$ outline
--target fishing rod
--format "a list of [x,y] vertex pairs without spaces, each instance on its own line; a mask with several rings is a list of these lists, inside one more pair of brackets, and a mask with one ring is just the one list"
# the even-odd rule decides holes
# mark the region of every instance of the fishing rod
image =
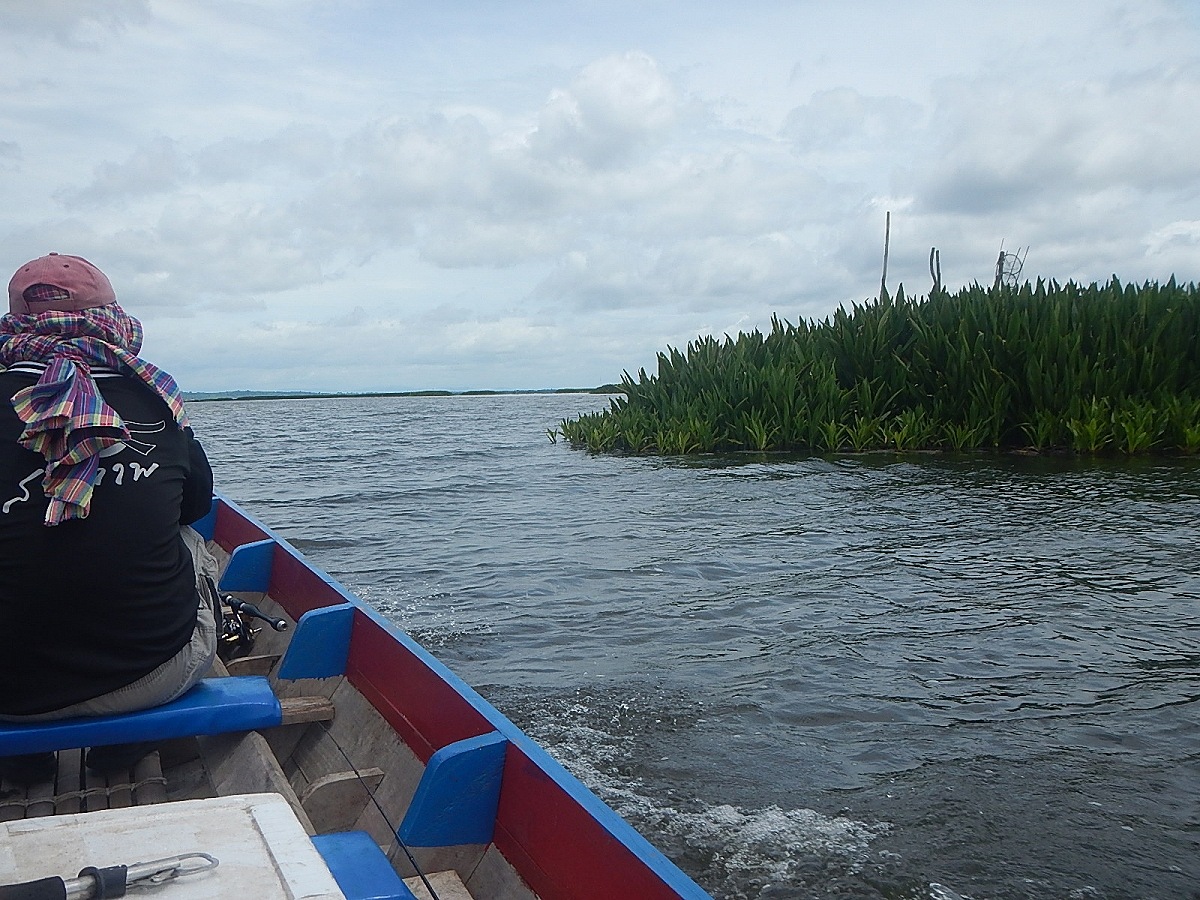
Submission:
[[80,871],[78,877],[67,879],[57,876],[53,876],[12,885],[0,885],[0,900],[103,900],[125,896],[127,889],[142,886],[158,886],[175,879],[211,870],[219,865],[219,860],[207,853],[188,853],[152,861],[100,868],[86,867]]

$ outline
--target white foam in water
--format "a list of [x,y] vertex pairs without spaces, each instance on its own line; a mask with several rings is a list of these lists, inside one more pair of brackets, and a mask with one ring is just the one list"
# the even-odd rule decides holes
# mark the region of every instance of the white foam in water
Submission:
[[357,596],[368,603],[427,649],[434,650],[446,646],[463,637],[492,634],[494,629],[485,623],[475,622],[464,623],[457,620],[444,604],[439,604],[439,600],[444,598],[445,594],[422,595],[396,590],[387,585],[380,587],[369,586],[356,589]]
[[757,876],[778,883],[787,883],[803,857],[843,857],[855,868],[853,863],[864,857],[871,841],[888,830],[887,823],[868,824],[843,817],[830,817],[810,809],[784,810],[774,806],[755,810],[747,810],[722,804],[693,813],[674,811],[668,816],[665,830],[679,835],[690,843],[721,847],[722,867],[731,872],[754,872]]
[[928,896],[929,900],[967,900],[963,896],[952,890],[938,883],[930,883]]
[[[756,883],[789,883],[800,864],[813,858],[839,858],[851,872],[866,858],[872,840],[891,829],[888,823],[866,823],[839,816],[831,817],[807,808],[785,810],[775,806],[749,810],[728,804],[708,806],[674,796],[648,797],[640,780],[619,775],[617,764],[630,757],[620,738],[577,722],[565,725],[562,718],[585,718],[588,707],[577,703],[547,722],[532,735],[563,765],[621,815],[654,840],[654,834],[674,836],[685,846],[704,852],[723,873],[720,877],[747,876]],[[937,900],[953,900],[949,895]]]

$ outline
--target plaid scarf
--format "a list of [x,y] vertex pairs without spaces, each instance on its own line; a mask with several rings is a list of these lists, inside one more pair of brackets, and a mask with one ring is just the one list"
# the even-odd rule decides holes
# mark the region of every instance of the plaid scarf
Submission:
[[12,398],[13,409],[26,425],[18,441],[21,445],[42,455],[46,461],[42,487],[49,500],[44,522],[48,526],[88,515],[102,451],[130,438],[122,417],[104,401],[91,374],[91,365],[104,366],[144,382],[166,402],[178,427],[188,426],[179,389],[169,374],[137,356],[143,337],[141,324],[115,303],[78,312],[53,311],[27,315],[7,314],[0,318],[0,365],[11,366],[22,361],[47,364],[37,383],[19,391]]

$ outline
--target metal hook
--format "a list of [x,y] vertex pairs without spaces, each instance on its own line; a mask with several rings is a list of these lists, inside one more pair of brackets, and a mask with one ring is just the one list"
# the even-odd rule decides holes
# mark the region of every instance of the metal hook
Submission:
[[[141,862],[130,865],[127,871],[127,884],[131,887],[142,881],[157,885],[172,879],[184,877],[212,869],[219,865],[219,860],[207,853],[190,853],[147,862]],[[193,862],[200,860],[204,862]]]

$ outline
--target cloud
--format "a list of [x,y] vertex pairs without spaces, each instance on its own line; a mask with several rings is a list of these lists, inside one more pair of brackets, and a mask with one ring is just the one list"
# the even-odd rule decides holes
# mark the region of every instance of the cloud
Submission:
[[[320,283],[338,259],[363,258],[401,246],[415,245],[425,261],[447,268],[520,265],[531,260],[556,261],[595,245],[623,247],[631,241],[662,249],[682,239],[773,233],[798,218],[796,196],[811,196],[819,183],[777,148],[724,149],[708,157],[683,148],[696,122],[681,123],[668,108],[676,91],[644,54],[630,54],[589,65],[572,83],[589,127],[571,133],[550,162],[536,130],[525,140],[513,140],[524,118],[432,115],[422,121],[396,117],[368,123],[340,140],[317,126],[293,126],[254,142],[226,138],[184,153],[178,142],[157,136],[121,162],[98,165],[89,183],[61,193],[63,203],[124,206],[135,200],[158,197],[156,222],[136,231],[143,259],[182,261],[189,257],[214,261],[201,280],[184,278],[179,285],[193,293],[213,295]],[[580,153],[611,162],[637,145],[639,157],[596,172],[573,163]],[[633,111],[612,108],[630,93],[641,99]],[[541,112],[543,121],[558,101],[552,96]],[[577,299],[586,306],[597,293],[589,289]]]
[[489,267],[506,267],[532,259],[550,259],[568,251],[574,242],[570,226],[555,228],[555,221],[541,221],[531,217],[499,217],[483,211],[464,211],[442,210],[428,217],[428,232],[421,245],[422,258],[440,267],[459,268],[472,266]]
[[943,83],[939,88],[931,130],[934,151],[920,164],[909,187],[921,209],[974,215],[1039,205],[1059,205],[1063,198],[1125,188],[1147,193],[1194,190],[1200,175],[1200,162],[1192,150],[1200,139],[1200,121],[1193,112],[1200,107],[1200,68],[1194,54],[1190,64],[1160,64],[1099,79],[1067,79],[1058,83],[1034,83],[1024,77],[1013,85],[991,77]]
[[60,200],[67,206],[78,204],[97,206],[107,203],[118,203],[143,196],[170,192],[184,184],[190,174],[190,167],[180,152],[178,142],[160,136],[148,145],[136,149],[128,159],[121,163],[102,163],[97,167],[89,184],[81,189],[66,188],[60,191]]
[[[1200,255],[1200,220],[1180,220],[1152,230],[1145,238],[1146,256],[1162,273],[1172,273],[1187,270]],[[1164,275],[1158,280],[1166,280]]]
[[820,274],[821,264],[812,246],[805,246],[802,237],[785,232],[749,235],[737,240],[728,236],[665,240],[656,245],[611,242],[586,250],[574,250],[564,255],[557,266],[536,288],[536,296],[547,304],[593,312],[613,310],[677,308],[698,311],[725,309],[732,305],[759,313],[774,306],[795,317],[797,308],[820,296],[830,279]]
[[908,134],[916,132],[923,126],[924,112],[919,103],[899,97],[868,97],[849,87],[843,86],[815,93],[808,102],[791,110],[788,114],[781,132],[798,151],[831,154],[873,147],[884,150],[891,149]]
[[675,87],[659,70],[657,63],[645,53],[628,52],[620,56],[605,57],[587,65],[567,88],[555,90],[539,114],[537,128],[530,136],[530,146],[537,157],[561,164],[580,163],[591,168],[609,168],[627,160],[639,150],[649,145],[674,123],[678,102]]
[[441,372],[440,386],[462,390],[480,386],[477,373],[487,373],[488,384],[498,387],[557,387],[543,373],[580,371],[582,379],[577,386],[586,386],[619,364],[615,359],[592,372],[569,360],[574,351],[564,328],[520,315],[479,315],[469,310],[451,310],[449,315],[378,317],[360,306],[323,320],[298,321],[261,312],[214,344],[186,340],[194,325],[168,320],[160,322],[146,353],[153,353],[165,343],[184,347],[173,359],[172,372],[185,389],[197,389],[199,372],[206,372],[203,383],[220,390],[248,386],[260,389],[354,389],[370,383],[381,389],[410,387],[421,370]]
[[255,140],[233,137],[225,137],[197,149],[192,160],[195,175],[203,182],[211,184],[234,182],[252,185],[273,173],[275,183],[297,178],[307,181],[317,180],[341,163],[342,148],[329,129],[317,124],[292,123],[265,137]]
[[85,44],[99,41],[102,32],[120,29],[128,24],[146,22],[150,17],[148,0],[109,0],[103,3],[80,3],[73,0],[9,0],[0,6],[0,31],[25,37],[50,38],[63,44]]

